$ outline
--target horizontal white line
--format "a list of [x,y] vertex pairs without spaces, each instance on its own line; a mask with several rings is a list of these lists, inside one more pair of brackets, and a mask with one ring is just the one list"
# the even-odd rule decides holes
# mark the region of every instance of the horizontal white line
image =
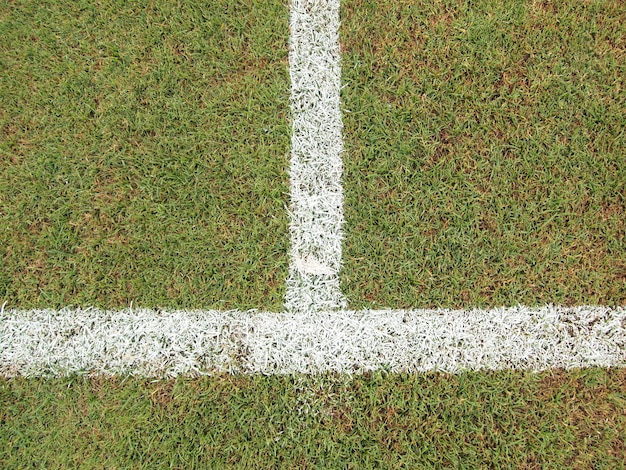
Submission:
[[337,372],[356,373],[379,369],[397,372],[439,371],[457,373],[464,370],[497,369],[532,369],[626,366],[626,309],[592,306],[571,307],[547,306],[538,308],[518,307],[483,310],[413,310],[335,311],[308,313],[279,313],[248,311],[158,311],[142,309],[107,311],[92,309],[32,310],[5,310],[0,313],[0,374],[6,376],[38,376],[78,374],[98,375],[127,374],[150,377],[170,377],[182,374],[193,376],[223,372],[272,374]]

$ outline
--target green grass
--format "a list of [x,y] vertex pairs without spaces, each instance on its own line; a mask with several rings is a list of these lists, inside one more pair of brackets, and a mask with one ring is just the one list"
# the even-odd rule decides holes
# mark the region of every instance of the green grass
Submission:
[[281,310],[287,273],[289,240],[287,212],[289,144],[288,9],[285,0],[245,2],[218,1],[173,3],[165,1],[14,1],[0,4],[0,302],[14,308],[89,306],[120,308],[128,305],[175,308],[248,308]]
[[514,372],[472,373],[453,377],[442,375],[389,375],[382,373],[354,377],[329,375],[304,377],[293,376],[215,377],[210,379],[151,382],[133,379],[17,379],[0,382],[0,462],[3,468],[251,468],[555,468],[624,468],[626,425],[626,398],[623,387],[626,371],[594,369],[566,373],[555,371],[538,374]]
[[[76,1],[0,2],[0,301],[19,308],[77,305],[197,308],[281,308],[288,263],[287,172],[290,132],[287,60],[288,16],[287,1],[124,1]],[[353,307],[415,307],[558,303],[626,303],[625,126],[624,2],[585,2],[382,2],[344,0],[342,13],[347,235],[342,283]],[[222,376],[154,382],[130,378],[0,379],[0,467],[5,468],[576,468],[626,468],[626,370],[589,369],[574,371],[399,375],[380,373],[361,376]]]
[[346,226],[342,287],[353,308],[486,307],[503,305],[584,304],[624,305],[626,298],[626,90],[626,46],[624,31],[626,12],[623,1],[456,1],[393,1],[348,0],[342,3],[342,31],[343,102],[346,146],[344,179]]

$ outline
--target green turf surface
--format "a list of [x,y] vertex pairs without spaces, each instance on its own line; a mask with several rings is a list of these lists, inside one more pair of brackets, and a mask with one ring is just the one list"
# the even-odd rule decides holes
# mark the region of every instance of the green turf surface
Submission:
[[346,232],[342,286],[352,308],[464,307],[554,303],[566,305],[587,304],[626,304],[626,73],[625,10],[623,1],[455,1],[397,1],[347,0],[342,3],[342,68],[345,148],[344,165]]
[[17,379],[0,381],[0,463],[3,468],[232,468],[546,468],[624,468],[626,424],[625,370],[593,369],[568,373],[546,372],[540,374],[512,372],[474,373],[451,377],[443,375],[388,375],[381,373],[352,377],[331,375],[307,377],[295,376],[215,377],[211,379],[152,382],[133,379]]
[[[288,15],[285,1],[219,1],[211,2],[0,2],[0,301],[21,308],[73,305],[179,307],[281,309],[289,251],[286,212],[289,139],[287,51]],[[624,2],[472,2],[362,2],[343,0],[342,17],[347,232],[343,286],[354,307],[412,307],[555,303],[625,303],[624,130]],[[623,468],[626,453],[625,370],[590,369],[581,371],[471,373],[455,376],[434,374],[342,376],[218,377],[157,382],[124,378],[0,379],[0,468],[93,468]]]
[[87,1],[54,0],[0,2],[0,302],[14,308],[89,306],[120,308],[129,305],[176,308],[247,308],[281,310],[287,273],[289,242],[287,213],[289,145],[288,9],[286,0],[269,0],[249,2]]

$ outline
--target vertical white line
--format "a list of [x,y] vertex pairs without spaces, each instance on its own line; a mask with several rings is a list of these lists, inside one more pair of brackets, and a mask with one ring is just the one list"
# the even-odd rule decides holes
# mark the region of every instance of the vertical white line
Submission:
[[289,57],[291,84],[291,107],[293,123],[292,131],[290,176],[291,192],[290,221],[291,247],[291,263],[284,308],[289,311],[317,311],[346,308],[346,302],[340,290],[339,277],[341,262],[342,229],[343,219],[342,160],[343,147],[340,102],[341,75],[339,41],[339,0],[292,0],[290,14],[290,46]]

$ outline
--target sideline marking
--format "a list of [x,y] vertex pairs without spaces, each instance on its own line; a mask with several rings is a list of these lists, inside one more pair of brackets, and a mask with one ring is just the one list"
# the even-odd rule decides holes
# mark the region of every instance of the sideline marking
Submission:
[[458,373],[464,370],[531,369],[601,367],[626,367],[626,308],[549,306],[538,308],[519,307],[484,310],[396,310],[315,312],[195,311],[162,311],[146,310],[102,311],[97,309],[12,311],[0,311],[0,376],[35,376],[80,374],[99,375],[125,374],[161,378],[181,375],[209,375],[222,372],[253,374],[318,373],[328,372],[359,373],[383,368],[393,372],[412,372],[435,371]]
[[292,135],[290,176],[291,194],[290,208],[291,262],[289,274],[286,284],[285,309],[291,312],[310,312],[346,308],[347,303],[340,290],[339,277],[342,255],[343,193],[341,181],[342,174],[343,128],[340,106],[341,75],[339,41],[339,0],[292,0],[290,7],[290,43],[289,57],[291,84]]

